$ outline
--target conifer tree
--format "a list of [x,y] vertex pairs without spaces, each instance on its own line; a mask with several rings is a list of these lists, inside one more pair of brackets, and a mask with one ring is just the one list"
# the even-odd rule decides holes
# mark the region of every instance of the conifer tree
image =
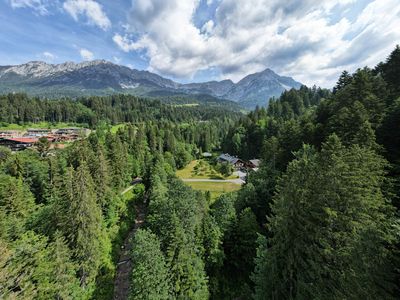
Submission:
[[54,234],[54,242],[49,245],[48,250],[49,252],[48,259],[52,267],[48,269],[47,276],[52,285],[48,292],[49,298],[58,299],[76,299],[82,297],[78,279],[76,277],[77,266],[72,260],[72,252],[68,247],[64,238],[59,231]]
[[383,77],[388,84],[391,90],[391,101],[397,99],[400,95],[400,75],[399,77],[400,71],[400,47],[398,44],[392,52],[387,59],[385,63],[381,64],[379,67],[380,71],[383,73]]
[[133,246],[131,253],[133,267],[132,272],[130,299],[161,299],[170,299],[169,293],[171,289],[165,259],[160,247],[160,243],[156,235],[155,235],[149,230],[145,230],[139,229],[135,234],[133,241],[132,240]]
[[26,185],[23,182],[21,178],[17,179],[8,175],[0,174],[0,213],[4,219],[2,221],[3,225],[1,231],[5,237],[12,239],[16,238],[19,234],[23,233],[26,228],[25,226],[27,222],[36,208],[33,196]]
[[350,84],[352,80],[352,76],[350,75],[348,71],[343,71],[338,80],[335,87],[333,88],[333,92],[336,93],[340,90],[344,88],[346,86]]
[[118,135],[113,135],[109,132],[106,137],[106,143],[108,150],[108,159],[110,163],[110,170],[111,178],[114,186],[117,190],[124,188],[127,183],[129,182],[130,178],[129,179],[130,174],[129,169],[130,169],[127,150],[125,143],[123,143]]
[[98,203],[102,206],[103,210],[105,210],[106,206],[110,204],[111,192],[111,179],[109,173],[109,163],[106,157],[104,149],[102,145],[98,145],[96,150],[96,154],[90,165],[91,172],[96,193]]
[[69,203],[68,215],[65,226],[68,226],[68,238],[70,245],[74,252],[73,258],[78,262],[78,272],[81,286],[85,287],[91,284],[97,273],[102,257],[104,235],[102,231],[103,221],[100,205],[96,202],[96,196],[91,176],[88,167],[83,161],[76,171],[70,169],[67,174],[66,183],[66,196]]
[[207,299],[209,294],[208,293],[207,280],[204,268],[204,264],[200,257],[196,254],[196,250],[188,241],[182,228],[176,227],[170,244],[167,250],[166,256],[170,274],[172,287],[171,293],[175,299],[191,299],[198,300]]
[[[8,294],[7,287],[9,284],[10,277],[11,271],[9,265],[8,265],[12,252],[9,246],[0,236],[0,295],[5,296],[7,292]],[[0,225],[2,225],[1,222]]]
[[258,253],[256,272],[254,278],[256,285],[255,299],[314,299],[339,298],[358,299],[371,297],[389,299],[393,298],[393,268],[390,263],[392,258],[387,246],[394,242],[392,212],[381,192],[385,162],[371,150],[354,145],[346,149],[334,135],[324,144],[320,155],[307,145],[297,153],[297,159],[290,163],[286,173],[281,179],[272,209],[273,215],[270,220],[270,237],[267,249],[265,242],[261,243]]

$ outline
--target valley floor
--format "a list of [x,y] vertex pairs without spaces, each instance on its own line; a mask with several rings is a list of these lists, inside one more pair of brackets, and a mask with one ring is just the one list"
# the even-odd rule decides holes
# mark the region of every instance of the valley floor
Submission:
[[239,178],[236,171],[230,176],[225,176],[215,170],[209,162],[203,159],[199,160],[195,160],[190,163],[184,168],[182,170],[178,170],[176,173],[179,178],[195,190],[199,190],[205,192],[210,192],[212,201],[215,199],[222,194],[239,190],[242,187],[240,186],[246,182]]

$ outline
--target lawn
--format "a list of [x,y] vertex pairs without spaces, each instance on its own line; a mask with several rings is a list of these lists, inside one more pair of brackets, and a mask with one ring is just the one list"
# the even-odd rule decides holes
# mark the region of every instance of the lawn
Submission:
[[211,199],[213,200],[220,196],[222,194],[239,190],[241,187],[241,185],[229,182],[186,182],[184,183],[190,186],[195,190],[199,190],[204,192],[209,191],[210,191],[211,195]]
[[226,177],[220,173],[214,170],[214,169],[204,158],[199,160],[195,160],[189,163],[186,167],[182,169],[177,171],[176,174],[179,178],[184,179],[235,179],[239,177],[233,175]]
[[122,123],[121,124],[113,125],[110,130],[112,134],[113,132],[113,134],[117,133],[118,129],[122,128],[126,126],[126,124]]

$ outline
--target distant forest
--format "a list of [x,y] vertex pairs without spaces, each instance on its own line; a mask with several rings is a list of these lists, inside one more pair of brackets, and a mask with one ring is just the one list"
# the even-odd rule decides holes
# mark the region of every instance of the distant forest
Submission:
[[[225,107],[201,105],[187,106],[142,99],[132,96],[114,96],[53,100],[31,99],[21,94],[0,96],[0,123],[19,123],[44,121],[82,123],[96,129],[90,136],[50,155],[43,149],[21,151],[13,154],[7,148],[0,148],[0,299],[113,299],[114,279],[121,246],[136,217],[135,207],[140,204],[146,208],[144,226],[133,235],[130,257],[132,264],[129,294],[132,299],[398,299],[400,292],[400,226],[400,47],[396,47],[386,60],[372,69],[365,67],[352,73],[343,72],[333,90],[304,87],[287,91],[264,108],[259,108],[245,115]],[[246,159],[261,158],[262,164],[258,171],[249,173],[247,181],[238,192],[224,194],[212,202],[209,194],[193,190],[175,176],[175,172],[206,151],[225,152]],[[144,180],[128,193],[122,193],[137,176]],[[114,134],[108,124],[127,123]]]
[[51,99],[31,98],[24,94],[9,94],[7,95],[0,95],[0,123],[15,123],[19,124],[41,122],[45,121],[52,123],[60,122],[85,124],[91,127],[95,127],[102,121],[110,124],[129,123],[133,123],[148,120],[169,120],[175,122],[180,122],[190,120],[196,120],[198,121],[227,116],[231,117],[238,116],[240,108],[235,103],[228,101],[215,102],[209,99],[203,101],[193,100],[177,97],[167,97],[164,101],[156,99],[147,99],[129,95],[96,96],[79,98],[75,100],[69,98],[57,99]]

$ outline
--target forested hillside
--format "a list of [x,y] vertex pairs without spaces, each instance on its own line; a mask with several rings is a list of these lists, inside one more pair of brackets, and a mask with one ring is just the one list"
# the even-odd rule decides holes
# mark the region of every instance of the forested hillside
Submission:
[[[214,107],[174,105],[127,96],[91,97],[75,101],[30,99],[22,95],[1,96],[0,119],[4,124],[43,121],[87,124],[95,130],[90,136],[50,155],[43,155],[34,149],[12,153],[6,148],[0,150],[0,295],[6,299],[112,299],[116,269],[121,246],[135,218],[134,205],[142,202],[146,208],[145,222],[132,238],[130,287],[128,294],[134,299],[398,299],[400,284],[399,236],[400,182],[400,46],[383,62],[373,69],[363,67],[352,74],[343,72],[332,91],[315,87],[286,91],[266,108],[259,108],[246,115]],[[208,194],[193,190],[176,177],[175,172],[206,151],[225,152],[237,155],[244,159],[261,158],[263,163],[257,172],[250,171],[246,182],[239,192],[225,194],[212,201]],[[129,192],[122,194],[137,176],[143,180]],[[126,123],[113,133],[108,124]]]
[[[121,245],[135,217],[134,203],[145,199],[159,171],[171,176],[176,168],[183,167],[202,151],[218,147],[223,135],[233,123],[231,116],[225,118],[225,112],[215,121],[199,108],[193,109],[193,114],[185,107],[162,106],[159,102],[133,100],[133,104],[141,108],[131,111],[140,121],[121,127],[115,135],[104,122],[98,125],[95,132],[88,139],[76,142],[64,150],[57,150],[54,155],[47,156],[35,150],[26,150],[13,154],[6,148],[0,148],[1,179],[0,184],[0,228],[1,258],[0,295],[6,299],[108,299],[112,299],[115,271]],[[123,195],[122,193],[136,176],[143,178],[143,184],[134,186],[133,190]],[[65,110],[81,103],[57,102]],[[32,100],[19,96],[8,95],[7,99],[22,99],[28,103]],[[183,196],[189,207],[193,204],[187,196],[195,193],[189,192]],[[196,195],[200,201],[205,201],[204,195]],[[101,115],[104,121],[109,121],[106,115]],[[214,111],[211,116],[218,115],[218,111]],[[151,199],[151,206],[157,201]],[[8,114],[2,114],[2,118],[6,118]],[[206,283],[203,288],[207,294]]]
[[[259,109],[242,118],[230,132],[224,145],[226,151],[249,157],[263,157],[263,165],[259,172],[251,174],[247,183],[239,193],[235,205],[238,216],[249,208],[257,216],[258,230],[263,233],[247,248],[254,250],[257,242],[257,252],[251,253],[256,260],[249,260],[250,286],[255,299],[397,299],[399,294],[399,195],[399,160],[400,122],[399,107],[400,49],[398,46],[384,63],[379,64],[375,69],[363,68],[352,74],[343,72],[332,92],[313,88],[287,92],[279,99],[271,102],[267,110]],[[236,284],[231,289],[238,296],[246,297],[246,293],[239,293]]]
[[23,92],[33,96],[56,98],[70,97],[74,98],[91,95],[96,96],[105,96],[119,93],[144,97],[155,97],[163,100],[168,96],[172,98],[178,97],[183,98],[196,99],[202,102],[209,102],[210,98],[215,103],[231,102],[231,105],[253,108],[258,104],[266,105],[270,97],[279,95],[282,91],[292,88],[298,88],[302,85],[291,77],[281,76],[269,69],[248,75],[236,83],[229,80],[182,84],[147,71],[133,69],[104,60],[95,60],[78,63],[66,62],[59,64],[51,64],[41,61],[32,61],[25,64],[10,66],[0,66],[0,93]]
[[199,121],[222,117],[239,115],[239,108],[233,105],[228,101],[219,103],[211,102],[197,102],[193,100],[182,98],[167,98],[165,104],[159,100],[154,100],[146,99],[129,95],[117,95],[102,97],[85,97],[74,100],[67,98],[55,100],[51,100],[36,98],[30,98],[25,94],[9,94],[0,97],[0,123],[16,123],[21,124],[28,123],[32,123],[44,121],[52,123],[63,122],[85,124],[92,127],[97,126],[99,122],[104,121],[111,124],[116,124],[128,122],[132,123],[147,120],[169,120],[175,122],[180,122],[190,120],[195,120]]

